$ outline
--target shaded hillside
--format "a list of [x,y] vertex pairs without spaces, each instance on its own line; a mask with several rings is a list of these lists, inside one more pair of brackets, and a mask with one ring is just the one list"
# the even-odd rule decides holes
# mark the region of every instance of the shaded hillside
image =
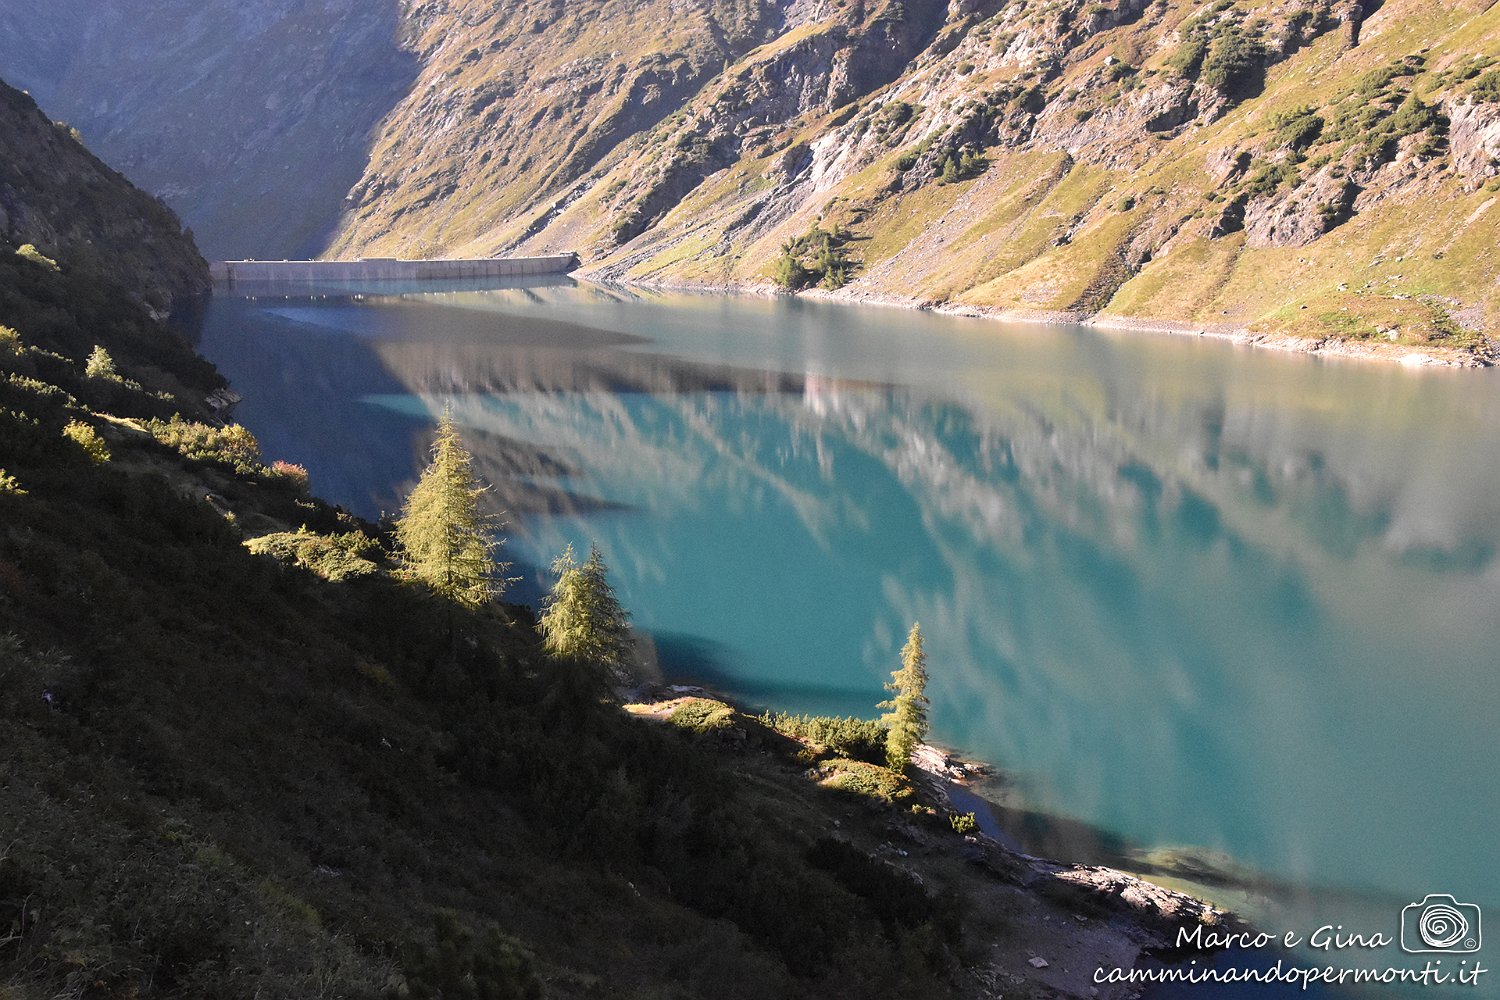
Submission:
[[68,266],[119,284],[153,308],[165,312],[174,300],[208,291],[208,268],[172,211],[94,157],[66,125],[49,122],[29,96],[0,83],[0,253],[8,253],[23,245],[32,244],[45,256],[63,259]]
[[412,65],[399,46],[397,0],[263,0],[203,3],[184,0],[10,0],[0,8],[0,64],[11,83],[29,89],[48,112],[78,128],[92,148],[147,189],[163,197],[191,224],[206,253],[219,258],[304,256],[318,251],[337,224],[345,195],[364,167],[371,129],[411,84]]

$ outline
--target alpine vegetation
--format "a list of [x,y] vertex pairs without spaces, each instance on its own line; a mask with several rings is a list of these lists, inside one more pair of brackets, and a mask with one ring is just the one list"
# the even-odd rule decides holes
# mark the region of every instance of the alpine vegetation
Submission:
[[444,413],[431,449],[432,459],[405,504],[396,528],[399,560],[408,578],[426,585],[435,594],[469,610],[477,610],[502,594],[506,583],[501,575],[509,564],[496,561],[493,551],[501,545],[491,534],[502,525],[480,509],[480,498],[486,491],[473,470],[473,457],[466,451],[451,415]]
[[893,699],[881,703],[878,707],[888,710],[881,720],[887,728],[886,746],[887,766],[897,772],[904,771],[910,762],[912,753],[928,732],[928,700],[924,693],[928,677],[920,625],[914,623],[901,653],[902,667],[893,673],[891,682],[885,688],[893,694]]

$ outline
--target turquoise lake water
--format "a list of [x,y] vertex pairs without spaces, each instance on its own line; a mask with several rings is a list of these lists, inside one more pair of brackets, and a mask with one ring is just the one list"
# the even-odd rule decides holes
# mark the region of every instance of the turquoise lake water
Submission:
[[307,465],[316,491],[367,516],[395,510],[423,464],[434,416],[450,407],[509,521],[506,549],[529,597],[546,586],[538,571],[567,543],[599,542],[619,591],[668,678],[701,681],[757,704],[788,710],[872,714],[911,621],[927,635],[935,739],[999,766],[1007,779],[991,790],[1026,847],[1076,859],[1133,860],[1141,870],[1198,874],[1274,929],[1307,932],[1324,922],[1397,935],[1403,905],[1437,892],[1500,910],[1500,747],[1500,382],[1495,375],[1291,356],[1192,337],[1009,325],[908,312],[781,300],[642,293],[566,282],[492,291],[371,289],[366,294],[214,300],[200,344],[246,398],[237,413],[272,456]]

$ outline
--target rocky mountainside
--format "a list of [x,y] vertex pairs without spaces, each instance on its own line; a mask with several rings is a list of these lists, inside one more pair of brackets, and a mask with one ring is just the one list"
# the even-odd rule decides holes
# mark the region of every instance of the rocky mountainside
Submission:
[[191,224],[205,252],[216,257],[278,257],[313,254],[324,246],[338,219],[342,198],[362,172],[371,129],[411,83],[413,63],[398,43],[400,28],[395,0],[248,0],[242,3],[157,0],[9,0],[0,7],[0,72],[14,85],[27,88],[51,115],[69,121],[99,155],[169,203]]
[[163,313],[177,300],[208,291],[208,268],[172,211],[155,198],[138,189],[87,151],[69,127],[47,120],[29,96],[0,82],[0,246],[10,251],[31,245],[44,261],[63,260],[67,266],[118,283],[151,308]]
[[[78,118],[108,150],[126,104],[144,107],[165,88],[175,117],[198,115],[232,123],[160,133],[124,158],[170,197],[184,184],[223,204],[251,205],[287,234],[282,251],[308,235],[291,220],[327,219],[344,168],[307,172],[306,140],[291,124],[315,121],[322,147],[361,151],[326,253],[431,255],[578,250],[596,277],[691,284],[823,286],[832,294],[989,312],[1185,324],[1316,342],[1353,341],[1485,358],[1500,315],[1499,267],[1490,252],[1500,234],[1500,6],[1492,0],[957,0],[943,3],[884,0],[585,0],[403,0],[398,10],[351,14],[343,0],[199,5],[194,43],[238,91],[272,93],[251,119],[283,134],[293,182],[267,200],[227,155],[233,119],[158,60],[141,59],[108,103],[76,96],[110,91],[112,52],[72,62],[72,89],[54,88],[53,113]],[[3,18],[13,39],[92,33],[27,0]],[[392,32],[337,63],[329,40],[356,23],[371,36]],[[296,79],[297,102],[283,98],[286,62],[309,65]],[[250,39],[268,54],[259,61],[224,54]],[[59,60],[35,45],[33,79]],[[344,105],[327,98],[339,80],[360,94]],[[177,155],[183,143],[208,152],[186,167]]]

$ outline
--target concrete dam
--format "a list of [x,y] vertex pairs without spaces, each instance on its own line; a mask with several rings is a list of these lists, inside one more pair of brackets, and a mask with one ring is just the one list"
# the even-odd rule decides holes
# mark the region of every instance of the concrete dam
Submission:
[[213,264],[210,269],[214,282],[232,287],[238,284],[385,281],[410,281],[525,277],[568,273],[579,265],[578,255],[571,253],[533,257],[410,260],[394,258],[368,258],[352,261],[303,260],[299,261],[226,261]]

